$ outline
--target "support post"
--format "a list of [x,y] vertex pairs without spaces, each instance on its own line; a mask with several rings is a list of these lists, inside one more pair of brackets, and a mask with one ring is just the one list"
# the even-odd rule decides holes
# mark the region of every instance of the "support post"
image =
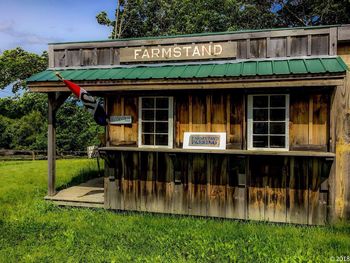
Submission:
[[48,162],[48,196],[52,196],[55,195],[55,188],[56,166],[56,110],[54,109],[54,105],[56,94],[54,93],[49,93],[48,96],[48,156],[47,154]]
[[332,166],[329,181],[329,209],[330,213],[329,217],[331,222],[336,222],[340,220],[349,219],[350,217],[350,195],[349,191],[350,185],[350,76],[348,72],[343,86],[339,86],[335,87],[331,108],[330,132],[331,138],[331,149],[335,152],[336,156]]
[[59,108],[69,96],[71,94],[69,93],[57,92],[48,93],[48,152],[47,156],[48,160],[48,196],[54,196],[56,193],[55,187],[56,171],[56,113]]

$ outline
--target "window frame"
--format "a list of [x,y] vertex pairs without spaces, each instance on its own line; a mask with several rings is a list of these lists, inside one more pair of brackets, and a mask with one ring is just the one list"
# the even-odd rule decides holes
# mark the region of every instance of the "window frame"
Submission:
[[[290,107],[289,109],[290,102],[290,98],[289,94],[281,93],[283,94],[278,94],[271,93],[273,94],[252,94],[248,95],[247,112],[247,149],[249,150],[272,151],[289,151],[289,115]],[[253,147],[253,98],[259,96],[268,96],[268,108],[267,106],[268,112],[269,112],[271,108],[270,105],[270,96],[274,96],[275,95],[279,96],[284,95],[286,100],[285,103],[285,121],[284,119],[285,125],[285,135],[284,133],[285,141],[285,147],[283,148],[261,147]],[[270,134],[268,129],[267,137],[268,135],[268,140],[270,140]],[[270,115],[267,122],[271,122],[270,119]]]
[[[171,96],[141,96],[140,98],[139,96],[138,107],[138,147],[143,148],[173,148],[173,118],[174,120],[173,113],[173,97]],[[168,106],[168,145],[146,145],[142,144],[142,121],[143,123],[142,116],[142,99],[144,98],[154,98],[152,99],[161,98],[168,98],[169,105]]]

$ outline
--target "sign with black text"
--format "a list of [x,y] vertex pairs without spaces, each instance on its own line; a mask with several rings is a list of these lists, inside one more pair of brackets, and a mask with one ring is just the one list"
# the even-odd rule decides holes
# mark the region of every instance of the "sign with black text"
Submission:
[[186,149],[218,149],[216,150],[226,149],[226,133],[214,132],[185,132],[184,135],[184,139],[183,148]]
[[132,124],[132,116],[111,116],[110,119],[110,124],[118,125],[127,124]]

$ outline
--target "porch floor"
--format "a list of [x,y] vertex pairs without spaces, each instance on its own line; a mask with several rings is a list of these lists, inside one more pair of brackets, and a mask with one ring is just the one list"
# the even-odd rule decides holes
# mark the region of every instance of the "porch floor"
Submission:
[[87,207],[100,208],[104,208],[104,184],[103,177],[95,178],[81,184],[77,186],[73,186],[62,190],[58,192],[53,196],[46,196],[45,199],[53,201],[55,204],[67,206]]

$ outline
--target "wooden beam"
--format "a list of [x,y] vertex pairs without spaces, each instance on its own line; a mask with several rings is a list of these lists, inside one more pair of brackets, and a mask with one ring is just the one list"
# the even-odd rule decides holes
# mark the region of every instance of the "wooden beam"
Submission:
[[172,148],[164,148],[158,147],[160,148],[142,147],[132,147],[116,146],[114,147],[103,147],[99,148],[99,151],[106,152],[112,151],[119,152],[148,152],[179,153],[193,153],[218,154],[239,155],[246,156],[255,155],[286,156],[292,156],[311,157],[328,158],[333,159],[336,154],[328,152],[304,151],[278,151],[256,150],[237,150],[233,149],[219,150],[204,149],[206,150],[197,149],[193,150],[194,149]]
[[[337,76],[337,78],[329,76],[321,78],[311,78],[295,79],[291,78],[279,79],[257,79],[253,80],[249,79],[221,79],[217,80],[213,79],[203,80],[191,80],[187,81],[181,80],[169,80],[163,79],[161,80],[137,81],[104,82],[92,83],[77,82],[77,84],[82,86],[85,90],[93,92],[94,91],[102,92],[109,91],[127,91],[150,90],[176,90],[215,89],[234,89],[257,88],[301,87],[328,86],[340,86],[344,84],[343,76]],[[42,93],[50,92],[65,91],[68,89],[60,84],[47,82],[38,83],[29,85],[30,92],[44,92]]]
[[59,108],[70,94],[71,93],[54,92],[56,93],[49,93],[48,96],[48,157],[47,155],[48,161],[48,196],[52,196],[56,194],[55,186],[56,174],[56,113]]

